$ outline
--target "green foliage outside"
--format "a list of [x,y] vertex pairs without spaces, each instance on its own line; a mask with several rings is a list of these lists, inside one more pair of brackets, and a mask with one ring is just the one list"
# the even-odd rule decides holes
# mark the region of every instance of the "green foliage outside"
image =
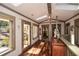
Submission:
[[4,37],[2,41],[3,45],[8,46],[9,42],[9,37]]
[[4,37],[2,41],[2,44],[0,44],[0,48],[3,46],[8,46],[9,44],[9,37]]
[[9,25],[9,23],[5,21],[1,21],[0,19],[0,27],[4,27]]
[[[9,26],[9,22],[0,20],[0,28],[6,29],[5,33],[7,31],[7,33],[9,33],[9,29],[6,27]],[[2,38],[1,44],[0,44],[0,49],[2,46],[8,46],[9,45],[9,37],[5,36]],[[2,32],[2,29],[1,29]],[[7,29],[6,28],[7,28]]]

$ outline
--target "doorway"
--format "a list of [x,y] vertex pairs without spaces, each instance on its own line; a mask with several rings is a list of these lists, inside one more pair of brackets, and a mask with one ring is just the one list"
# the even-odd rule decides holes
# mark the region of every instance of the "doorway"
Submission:
[[[56,28],[56,24],[52,24],[52,37],[54,37],[54,32]],[[57,24],[59,33],[61,37],[61,24]]]
[[49,38],[49,25],[42,25],[42,39],[44,40],[45,38],[45,40]]

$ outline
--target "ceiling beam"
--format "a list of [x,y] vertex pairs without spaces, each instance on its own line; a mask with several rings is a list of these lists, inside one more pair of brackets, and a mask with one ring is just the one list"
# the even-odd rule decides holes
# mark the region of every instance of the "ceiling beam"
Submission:
[[[42,21],[38,24],[44,23],[42,22],[49,20],[47,19]],[[66,21],[60,20],[58,19],[59,22],[64,22]],[[56,19],[51,19],[51,21],[54,20],[56,21]]]
[[47,3],[48,14],[51,18],[52,10],[51,3]]

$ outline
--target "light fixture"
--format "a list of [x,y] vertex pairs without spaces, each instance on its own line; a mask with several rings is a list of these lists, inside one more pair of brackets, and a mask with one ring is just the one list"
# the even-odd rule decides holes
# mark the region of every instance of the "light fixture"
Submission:
[[45,16],[42,16],[36,19],[37,20],[43,19],[47,17],[47,15],[43,15]]
[[12,5],[17,7],[18,6],[22,4],[23,3],[12,3]]

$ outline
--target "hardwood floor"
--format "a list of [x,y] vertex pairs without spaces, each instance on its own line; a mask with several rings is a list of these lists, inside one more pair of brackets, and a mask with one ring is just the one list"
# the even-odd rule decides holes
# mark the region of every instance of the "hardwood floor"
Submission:
[[[56,38],[55,40],[54,38],[51,43],[52,46],[50,48],[48,42],[43,41],[39,41],[35,43],[32,47],[23,53],[22,56],[65,56],[66,54],[66,49],[65,44],[61,41],[57,42]],[[51,48],[51,50],[48,49]],[[50,50],[50,54],[49,52]]]
[[65,44],[61,41],[57,42],[57,40],[55,38],[52,43],[52,56],[65,56],[66,54],[66,48]]
[[24,53],[23,52],[22,56],[46,56],[47,54],[47,43],[44,41],[39,41],[37,42],[28,50]]

